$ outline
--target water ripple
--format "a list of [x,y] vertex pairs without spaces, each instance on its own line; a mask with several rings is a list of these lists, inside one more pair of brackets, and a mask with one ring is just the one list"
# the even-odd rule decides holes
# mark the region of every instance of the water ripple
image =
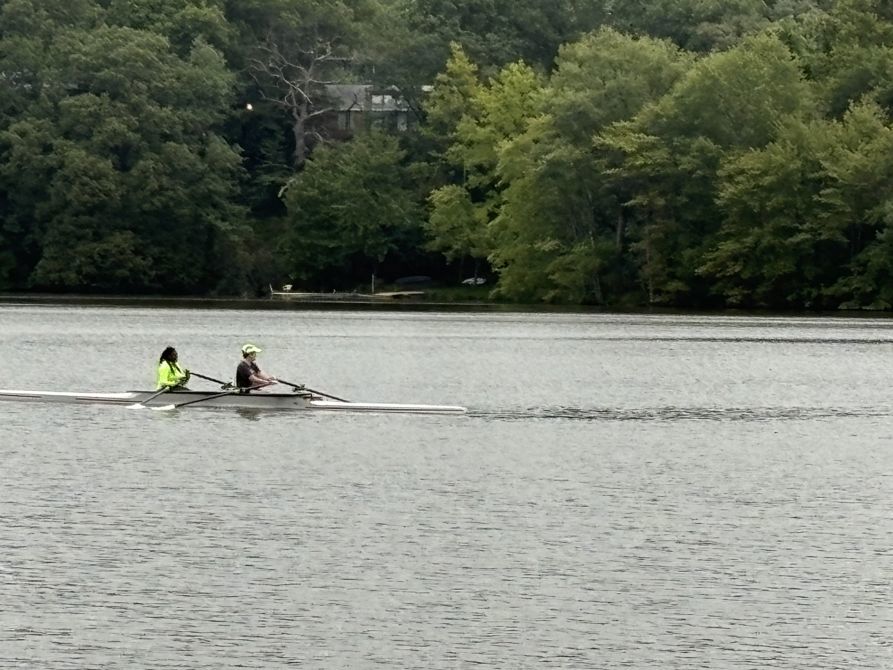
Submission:
[[15,352],[15,378],[57,390],[79,388],[89,379],[110,389],[126,389],[153,380],[154,358],[165,344],[175,344],[184,358],[219,378],[245,340],[259,341],[271,372],[316,382],[343,397],[395,402],[460,403],[472,408],[469,416],[212,412],[124,412],[96,406],[9,404],[0,407],[0,670],[208,670],[458,668],[729,670],[823,670],[892,668],[893,426],[888,399],[890,352],[879,340],[893,336],[893,320],[722,319],[609,316],[388,314],[81,307],[15,309],[0,305],[0,350]]
[[658,421],[667,422],[690,421],[745,421],[812,420],[832,418],[885,417],[890,415],[890,409],[877,407],[855,408],[806,407],[687,407],[671,406],[644,408],[592,408],[565,406],[543,406],[503,410],[495,409],[469,409],[469,416],[486,419],[514,421],[556,419],[587,421]]

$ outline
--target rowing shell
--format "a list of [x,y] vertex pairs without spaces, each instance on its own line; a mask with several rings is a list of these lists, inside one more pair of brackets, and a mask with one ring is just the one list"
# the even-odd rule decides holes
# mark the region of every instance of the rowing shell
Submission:
[[310,410],[389,413],[462,414],[466,412],[466,408],[458,406],[348,402],[326,400],[309,393],[232,393],[221,395],[220,391],[173,391],[158,395],[153,391],[132,391],[117,393],[82,393],[15,390],[0,390],[0,400],[35,402],[114,405],[126,406],[144,402],[148,406],[168,406],[191,402],[190,407],[195,408],[255,409],[272,410]]

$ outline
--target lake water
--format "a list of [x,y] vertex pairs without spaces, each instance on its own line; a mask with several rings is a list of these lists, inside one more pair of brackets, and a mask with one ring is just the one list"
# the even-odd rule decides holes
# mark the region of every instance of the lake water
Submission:
[[466,405],[467,416],[253,413],[193,408],[173,411],[0,402],[0,667],[29,669],[444,668],[876,669],[893,667],[893,402],[890,391],[893,319],[771,318],[572,314],[251,310],[0,304],[0,368],[5,388],[114,391],[150,387],[160,350],[173,343],[187,367],[211,377],[231,378],[244,341],[264,348],[258,362],[272,374],[353,400]]

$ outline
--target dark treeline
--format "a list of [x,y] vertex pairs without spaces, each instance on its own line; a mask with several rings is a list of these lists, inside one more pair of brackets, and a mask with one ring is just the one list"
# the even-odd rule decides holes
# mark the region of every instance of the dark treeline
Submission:
[[[298,0],[0,0],[0,290],[248,295],[285,281],[307,290],[354,289],[375,276],[429,275],[448,285],[479,274],[501,299],[592,304],[825,308],[893,308],[893,5],[883,0]],[[338,84],[369,84],[376,99],[396,99],[402,116],[367,113],[351,128],[342,123]]]

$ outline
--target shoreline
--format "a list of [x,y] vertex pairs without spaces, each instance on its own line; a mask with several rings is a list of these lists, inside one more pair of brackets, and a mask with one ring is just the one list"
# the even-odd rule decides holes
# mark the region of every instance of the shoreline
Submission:
[[297,296],[279,297],[256,297],[158,296],[0,293],[0,305],[26,304],[102,306],[144,306],[148,307],[230,309],[285,310],[312,310],[329,309],[384,311],[479,311],[483,312],[500,311],[603,311],[602,308],[527,305],[508,303],[465,301],[403,300],[399,299],[371,300],[359,296],[355,299],[336,294],[330,300],[315,296],[305,300]]
[[390,300],[346,299],[342,295],[330,300],[321,300],[315,293],[313,299],[304,300],[290,296],[285,298],[270,297],[148,296],[63,294],[0,293],[0,305],[60,305],[110,307],[152,307],[206,309],[254,309],[263,311],[441,311],[495,313],[531,313],[629,315],[687,315],[705,317],[824,318],[893,319],[893,312],[876,310],[792,311],[749,309],[689,309],[661,306],[624,308],[584,305],[555,305],[466,301]]

